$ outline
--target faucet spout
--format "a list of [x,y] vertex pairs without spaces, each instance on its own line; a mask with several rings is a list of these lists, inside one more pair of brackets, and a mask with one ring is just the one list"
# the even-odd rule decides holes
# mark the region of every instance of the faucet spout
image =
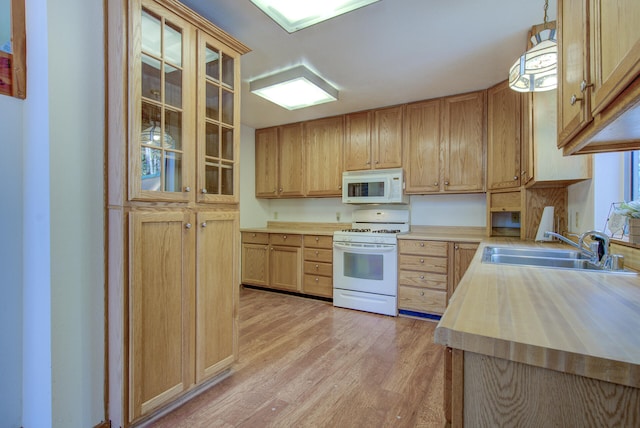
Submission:
[[544,234],[545,237],[554,237],[567,244],[577,249],[582,252],[586,255],[590,257],[594,257],[596,255],[589,249],[585,248],[584,243],[584,238],[586,235],[584,234],[580,236],[578,243],[571,240],[560,234],[550,231],[546,231]]

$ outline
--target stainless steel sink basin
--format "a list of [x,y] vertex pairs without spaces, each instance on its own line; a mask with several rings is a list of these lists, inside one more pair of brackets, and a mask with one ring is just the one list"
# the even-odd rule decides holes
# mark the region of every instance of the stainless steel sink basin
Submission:
[[559,249],[531,248],[503,247],[497,247],[487,246],[484,250],[482,260],[483,263],[518,265],[590,271],[594,271],[611,273],[636,274],[636,272],[627,269],[614,271],[603,269],[600,265],[593,263],[579,251]]

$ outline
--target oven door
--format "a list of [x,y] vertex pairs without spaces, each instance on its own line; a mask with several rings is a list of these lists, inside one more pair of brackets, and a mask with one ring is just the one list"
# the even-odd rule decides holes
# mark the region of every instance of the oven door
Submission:
[[397,244],[374,244],[333,242],[333,284],[335,289],[350,290],[392,296],[397,296]]

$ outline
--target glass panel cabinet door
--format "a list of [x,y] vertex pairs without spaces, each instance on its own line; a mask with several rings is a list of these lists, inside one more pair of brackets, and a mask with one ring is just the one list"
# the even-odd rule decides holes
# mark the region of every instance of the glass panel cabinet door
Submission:
[[132,13],[133,51],[131,82],[133,108],[140,112],[132,118],[130,141],[130,175],[129,190],[131,199],[141,200],[186,201],[193,200],[191,189],[194,184],[193,164],[194,154],[193,143],[195,132],[193,123],[195,108],[192,101],[195,90],[193,75],[195,37],[193,28],[179,17],[173,15],[152,2],[142,1],[142,8]]
[[238,64],[235,54],[226,52],[216,41],[203,33],[199,33],[198,84],[199,101],[198,114],[201,121],[198,126],[199,133],[198,170],[199,202],[238,202],[238,165],[237,161],[239,138],[238,124],[236,120],[238,116],[238,92],[236,88],[236,76],[239,75]]

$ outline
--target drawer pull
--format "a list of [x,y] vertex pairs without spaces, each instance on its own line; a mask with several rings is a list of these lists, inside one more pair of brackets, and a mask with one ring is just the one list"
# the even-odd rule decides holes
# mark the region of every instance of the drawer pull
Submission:
[[319,251],[316,250],[315,253],[316,256],[319,255]]
[[287,239],[287,235],[283,235],[283,239],[287,240],[285,239]]
[[426,295],[425,294],[424,291],[421,291],[420,294],[422,296]]
[[424,243],[420,243],[420,246],[423,247],[424,247]]
[[315,279],[316,282],[319,282],[319,278],[317,276]]
[[316,270],[319,270],[319,266],[317,263],[315,266]]
[[315,237],[315,241],[318,242],[319,241],[319,237]]
[[422,280],[426,279],[425,278],[424,275],[421,275],[420,278]]
[[254,233],[253,232],[252,237],[256,237],[256,233]]
[[424,259],[420,259],[420,263],[424,263]]

